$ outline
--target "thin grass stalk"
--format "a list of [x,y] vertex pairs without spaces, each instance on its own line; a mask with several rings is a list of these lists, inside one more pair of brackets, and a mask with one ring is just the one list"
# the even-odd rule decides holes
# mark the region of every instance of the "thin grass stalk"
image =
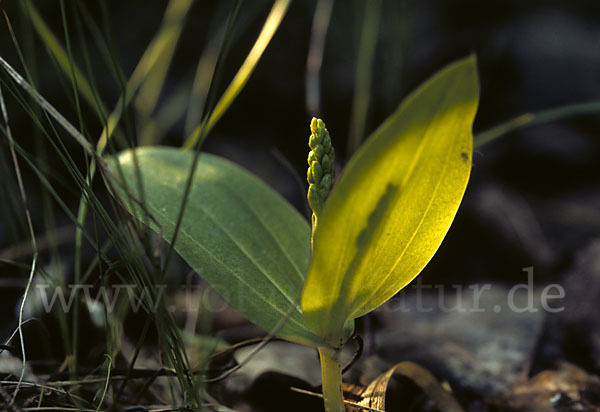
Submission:
[[305,81],[305,86],[306,90],[305,95],[307,113],[311,116],[321,117],[321,96],[320,73],[322,65],[325,48],[327,33],[330,22],[334,4],[334,0],[319,0],[317,4],[313,19],[310,42],[309,51],[306,64]]
[[37,259],[38,255],[37,243],[32,221],[29,207],[18,160],[15,150],[15,144],[10,128],[8,114],[2,92],[2,89],[0,85],[0,108],[5,126],[6,134],[9,141],[9,147],[12,158],[19,190],[26,216],[33,253],[31,269],[19,309],[18,322],[18,330],[20,341],[22,356],[22,367],[17,386],[9,404],[13,404],[19,391],[20,385],[24,378],[27,361],[25,348],[24,337],[22,328],[23,322],[23,314],[26,300],[36,272]]
[[480,147],[501,137],[512,132],[523,128],[541,124],[548,123],[576,116],[591,114],[595,114],[600,112],[600,100],[593,100],[591,101],[577,103],[561,106],[533,113],[526,113],[501,123],[485,131],[479,133],[475,135],[474,146]]
[[353,153],[358,149],[365,134],[371,91],[376,47],[379,29],[379,23],[381,15],[381,0],[373,0],[364,3],[365,10],[358,52],[351,120],[347,149],[347,158],[350,158]]
[[286,14],[292,0],[276,0],[254,45],[245,60],[229,85],[217,103],[208,120],[197,126],[193,133],[189,136],[184,144],[184,148],[190,149],[199,142],[202,136],[206,136],[230,106],[246,84],[263,54]]
[[88,81],[83,73],[75,63],[69,51],[64,49],[52,31],[46,24],[41,16],[33,4],[30,0],[25,0],[21,3],[26,13],[30,16],[30,20],[38,35],[58,63],[60,68],[78,84],[78,91],[95,111],[100,118],[105,118],[107,115],[107,108],[97,100],[92,84]]
[[[217,97],[217,89],[221,82],[223,72],[222,67],[232,45],[235,31],[240,29],[238,23],[242,0],[236,0],[236,1],[228,17],[222,33],[217,34],[209,44],[199,60],[196,70],[184,132],[184,136],[190,136],[197,125],[206,122],[214,109]],[[211,72],[210,76],[205,75],[206,72]],[[222,37],[220,41],[218,39]]]

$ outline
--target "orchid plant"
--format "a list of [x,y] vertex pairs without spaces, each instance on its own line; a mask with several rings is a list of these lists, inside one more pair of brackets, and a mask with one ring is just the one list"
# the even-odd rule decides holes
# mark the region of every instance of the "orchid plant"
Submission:
[[247,171],[227,160],[210,154],[165,147],[141,147],[123,152],[108,159],[117,177],[113,192],[136,218],[160,234],[222,297],[254,323],[289,341],[317,348],[320,354],[325,408],[329,412],[344,411],[340,355],[341,349],[353,332],[355,319],[372,311],[387,301],[416,277],[438,249],[453,220],[465,192],[471,169],[473,140],[472,128],[479,97],[476,59],[471,55],[446,67],[409,95],[353,156],[334,185],[334,152],[330,136],[322,120],[312,119],[308,176],[308,200],[313,212],[312,225],[277,193]]

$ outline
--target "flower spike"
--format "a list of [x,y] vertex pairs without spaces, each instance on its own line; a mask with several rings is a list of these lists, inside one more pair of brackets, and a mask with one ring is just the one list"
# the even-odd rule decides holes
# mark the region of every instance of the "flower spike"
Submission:
[[310,125],[311,133],[309,140],[309,146],[311,149],[308,156],[308,162],[307,179],[309,186],[307,198],[310,206],[313,212],[312,218],[313,224],[313,233],[316,226],[318,216],[323,208],[325,201],[331,190],[335,176],[334,162],[335,154],[329,133],[324,123],[321,119],[313,118]]

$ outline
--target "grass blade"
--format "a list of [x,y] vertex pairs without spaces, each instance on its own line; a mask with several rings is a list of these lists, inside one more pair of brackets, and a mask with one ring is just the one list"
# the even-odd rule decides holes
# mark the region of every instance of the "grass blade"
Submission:
[[347,154],[348,158],[357,150],[364,136],[369,106],[373,73],[373,67],[378,36],[381,11],[381,0],[374,0],[364,3],[365,9],[364,18],[358,53],[351,121],[350,130],[348,139]]
[[475,146],[480,147],[500,137],[519,129],[560,120],[581,115],[600,113],[600,100],[594,100],[586,102],[572,104],[549,109],[534,113],[526,113],[501,123],[485,131],[479,133],[475,135]]
[[305,83],[306,92],[305,96],[307,111],[312,116],[320,116],[320,72],[323,60],[327,33],[335,0],[319,0],[317,4],[313,19],[310,43],[306,66]]
[[70,57],[70,53],[66,51],[47,25],[31,1],[32,0],[25,0],[21,3],[28,14],[33,25],[39,37],[57,62],[59,66],[77,87],[78,91],[86,101],[97,113],[100,119],[104,119],[108,111],[99,98],[92,85],[87,79],[83,72]]
[[290,4],[292,0],[276,0],[254,45],[245,60],[229,85],[219,100],[207,121],[197,126],[193,133],[187,139],[183,148],[190,149],[199,141],[201,137],[206,136],[233,102],[246,84],[265,50],[284,18]]

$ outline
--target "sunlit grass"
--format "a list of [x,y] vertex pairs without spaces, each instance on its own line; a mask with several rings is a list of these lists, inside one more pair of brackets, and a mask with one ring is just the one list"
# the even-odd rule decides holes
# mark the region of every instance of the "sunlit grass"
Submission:
[[[107,407],[148,402],[201,407],[208,396],[202,391],[205,362],[195,355],[193,368],[187,351],[209,355],[216,341],[185,338],[159,289],[169,267],[170,249],[159,248],[153,235],[134,222],[110,198],[108,181],[119,177],[107,176],[102,155],[140,144],[158,144],[178,119],[186,119],[188,130],[197,129],[214,109],[206,104],[213,79],[220,77],[218,59],[226,54],[232,39],[241,2],[231,2],[228,13],[219,12],[215,18],[225,19],[204,50],[198,48],[199,63],[190,84],[180,83],[180,89],[165,97],[164,87],[186,21],[194,1],[188,0],[171,0],[165,10],[162,22],[130,75],[124,74],[114,50],[106,18],[111,13],[103,2],[104,20],[95,18],[85,5],[58,1],[62,32],[57,32],[32,1],[24,0],[15,15],[6,13],[6,23],[20,62],[9,62],[1,56],[3,97],[0,102],[23,111],[36,131],[33,137],[41,151],[32,153],[29,144],[21,144],[24,130],[10,131],[11,122],[7,111],[3,110],[2,133],[10,144],[9,152],[13,160],[12,171],[4,161],[6,176],[18,172],[18,186],[9,178],[2,212],[15,238],[30,237],[29,263],[22,263],[9,257],[1,263],[14,267],[28,279],[27,290],[37,280],[59,287],[91,284],[108,288],[115,283],[132,284],[148,292],[139,304],[148,315],[135,344],[124,340],[123,324],[130,310],[127,299],[120,296],[112,311],[101,308],[104,340],[104,355],[98,358],[99,364],[90,364],[90,354],[82,351],[81,341],[87,332],[82,328],[92,316],[79,289],[75,288],[75,303],[70,311],[52,310],[58,322],[63,343],[64,359],[55,365],[59,377],[66,372],[69,379],[49,380],[36,392],[37,405],[57,407],[67,410],[103,410]],[[75,117],[69,118],[38,90],[36,79],[41,72],[56,68],[55,76],[64,86],[65,98],[72,106]],[[243,66],[243,84],[247,80],[285,14],[288,2],[279,1],[274,8],[274,16],[266,20],[264,32],[250,52],[248,60],[253,67]],[[25,185],[19,174],[25,166],[43,196],[45,214],[30,219]],[[148,364],[147,335],[153,327],[157,332],[160,364],[165,372],[140,376],[138,365]],[[100,70],[110,73],[120,96],[114,103],[98,83]],[[71,242],[62,239],[59,246],[53,232],[57,222],[70,222],[75,234]],[[243,86],[234,80],[236,90],[217,105],[219,114],[208,123],[214,125],[232,103]],[[62,264],[62,269],[48,273],[41,268],[38,256],[45,262],[50,258]],[[34,227],[38,224],[45,225],[44,249],[38,252]],[[21,43],[13,28],[13,19],[21,22],[30,35]],[[18,404],[25,400],[18,396],[20,385],[11,382],[3,385]],[[21,359],[27,361],[26,338],[19,326],[16,343],[22,342]],[[72,261],[66,263],[59,253],[67,246],[73,248]],[[63,199],[60,193],[66,190],[79,201],[79,206]],[[131,382],[146,379],[142,392],[132,390]],[[27,388],[37,387],[23,380],[25,367],[17,378]],[[60,394],[59,400],[42,396],[46,390]],[[94,66],[99,56],[103,61],[104,71]],[[24,324],[23,303],[19,312],[19,325]],[[200,332],[195,324],[187,327],[189,333]],[[39,57],[40,48],[48,53],[43,59]],[[22,397],[31,396],[30,391],[21,391]],[[198,118],[198,111],[207,115]],[[7,340],[8,347],[16,340]],[[22,74],[16,67],[24,67]]]

